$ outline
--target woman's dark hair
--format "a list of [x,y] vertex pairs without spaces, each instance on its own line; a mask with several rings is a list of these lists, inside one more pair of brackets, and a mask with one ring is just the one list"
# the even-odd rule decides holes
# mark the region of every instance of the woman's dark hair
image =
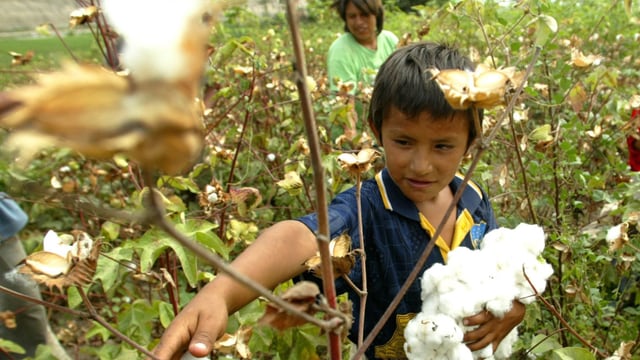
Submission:
[[384,18],[384,11],[383,6],[381,0],[336,0],[331,6],[336,9],[342,19],[344,23],[344,32],[350,32],[347,26],[346,21],[346,8],[348,3],[352,3],[361,11],[366,14],[371,14],[375,15],[376,19],[376,33],[379,34],[383,30]]
[[[428,70],[433,68],[441,70],[450,69],[457,69],[473,71],[475,67],[474,63],[467,57],[462,55],[454,48],[446,45],[424,42],[409,45],[398,49],[382,64],[376,76],[369,111],[370,125],[375,127],[376,133],[380,134],[383,120],[392,106],[410,117],[416,116],[422,112],[427,111],[435,118],[451,118],[457,110],[453,109],[446,99],[443,92]],[[472,108],[468,111],[469,127],[469,138],[468,145],[470,145],[477,135],[473,120]],[[481,124],[483,112],[478,109]]]

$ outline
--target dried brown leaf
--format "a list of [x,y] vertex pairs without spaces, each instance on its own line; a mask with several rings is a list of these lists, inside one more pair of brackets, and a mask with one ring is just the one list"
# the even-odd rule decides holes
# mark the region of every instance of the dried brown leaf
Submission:
[[6,310],[8,311],[0,311],[0,320],[6,328],[10,329],[14,329],[16,328],[16,324],[15,313],[12,311]]
[[69,24],[71,28],[74,28],[75,26],[85,24],[93,21],[98,13],[98,8],[92,5],[90,6],[84,7],[77,9],[73,10],[70,14],[69,19]]
[[[282,295],[282,299],[286,301],[294,308],[313,316],[317,312],[313,305],[316,303],[316,297],[321,294],[319,288],[315,283],[307,281],[303,281],[296,284],[290,288]],[[268,303],[264,315],[259,321],[260,324],[267,325],[281,331],[285,329],[302,325],[308,322],[306,320],[296,315],[288,313],[275,304]]]

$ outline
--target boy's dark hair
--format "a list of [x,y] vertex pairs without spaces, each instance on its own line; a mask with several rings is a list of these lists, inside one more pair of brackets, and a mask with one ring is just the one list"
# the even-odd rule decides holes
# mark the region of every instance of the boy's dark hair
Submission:
[[[383,120],[392,106],[410,117],[416,116],[422,112],[427,111],[436,119],[448,119],[456,112],[446,100],[444,94],[428,70],[434,68],[441,70],[448,69],[475,70],[475,65],[469,58],[461,54],[454,48],[447,45],[426,42],[422,42],[405,46],[395,51],[381,66],[375,80],[369,111],[369,122],[375,127],[376,133],[380,134]],[[468,145],[470,145],[477,135],[473,120],[472,108],[468,111],[469,127],[469,136]],[[483,112],[478,109],[481,124]]]
[[342,19],[344,23],[344,32],[350,32],[347,26],[346,21],[346,8],[349,3],[353,3],[359,10],[366,14],[371,14],[375,15],[376,19],[376,33],[379,34],[383,30],[384,18],[384,11],[383,6],[381,0],[335,0],[331,7],[336,9]]

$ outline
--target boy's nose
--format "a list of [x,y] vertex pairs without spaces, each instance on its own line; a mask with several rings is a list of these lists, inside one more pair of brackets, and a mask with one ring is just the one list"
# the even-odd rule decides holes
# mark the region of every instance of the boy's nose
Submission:
[[430,173],[433,169],[433,163],[430,159],[429,154],[420,153],[413,156],[411,163],[411,170],[417,175]]

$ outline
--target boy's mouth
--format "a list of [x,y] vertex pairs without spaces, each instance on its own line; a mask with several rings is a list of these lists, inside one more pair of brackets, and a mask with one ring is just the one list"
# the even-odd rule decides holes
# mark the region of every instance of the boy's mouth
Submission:
[[435,183],[435,181],[431,181],[412,179],[407,179],[408,183],[413,187],[420,188],[424,188],[430,186]]

